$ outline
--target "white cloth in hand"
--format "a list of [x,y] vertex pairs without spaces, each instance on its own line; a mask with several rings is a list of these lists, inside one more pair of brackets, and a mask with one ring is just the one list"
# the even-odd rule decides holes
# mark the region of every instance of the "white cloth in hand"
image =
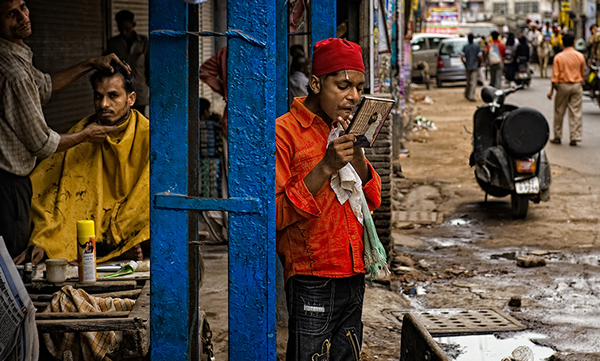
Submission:
[[[331,176],[330,185],[336,195],[339,202],[343,204],[347,201],[349,201],[352,210],[358,221],[363,225],[362,200],[362,180],[350,163],[348,163],[336,173]],[[332,141],[338,138],[343,134],[344,130],[340,123],[336,128],[332,129],[328,138],[327,148]]]

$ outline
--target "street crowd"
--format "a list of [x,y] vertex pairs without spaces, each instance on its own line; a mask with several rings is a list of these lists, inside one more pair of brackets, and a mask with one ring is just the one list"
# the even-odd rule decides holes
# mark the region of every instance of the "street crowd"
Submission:
[[553,129],[554,135],[549,141],[554,144],[561,144],[563,119],[568,110],[570,146],[576,146],[582,139],[582,102],[584,89],[589,91],[590,97],[597,100],[600,93],[600,83],[597,76],[600,56],[600,35],[595,24],[589,27],[591,36],[587,39],[580,38],[576,41],[574,35],[564,27],[552,26],[548,21],[542,26],[537,22],[528,21],[525,29],[516,35],[505,27],[503,33],[493,30],[489,36],[479,35],[477,43],[472,33],[468,35],[469,43],[463,50],[461,57],[466,69],[466,81],[465,97],[473,102],[476,84],[483,84],[484,79],[489,79],[489,85],[498,89],[524,83],[515,78],[518,71],[526,71],[529,79],[534,72],[530,64],[538,64],[540,79],[548,78],[548,66],[552,64],[550,91],[547,95],[548,99],[554,98],[554,122]]

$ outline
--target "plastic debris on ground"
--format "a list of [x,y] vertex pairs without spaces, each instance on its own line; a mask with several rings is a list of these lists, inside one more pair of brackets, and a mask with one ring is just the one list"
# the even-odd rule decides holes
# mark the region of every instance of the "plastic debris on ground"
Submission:
[[425,118],[426,117],[420,116],[415,116],[413,122],[413,132],[424,130],[430,131],[434,131],[438,129],[434,122]]
[[406,149],[401,149],[399,153],[399,158],[407,158],[411,156],[412,154],[410,150]]

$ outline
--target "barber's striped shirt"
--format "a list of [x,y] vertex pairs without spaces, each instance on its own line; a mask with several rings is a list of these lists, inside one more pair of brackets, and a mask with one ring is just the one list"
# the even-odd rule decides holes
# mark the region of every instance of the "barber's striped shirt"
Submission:
[[52,84],[50,75],[41,72],[32,65],[32,50],[26,45],[20,45],[0,38],[0,169],[19,176],[27,176],[33,169],[37,158],[46,158],[55,152],[60,140],[60,135],[48,127],[42,111],[42,105],[49,101],[52,93]]

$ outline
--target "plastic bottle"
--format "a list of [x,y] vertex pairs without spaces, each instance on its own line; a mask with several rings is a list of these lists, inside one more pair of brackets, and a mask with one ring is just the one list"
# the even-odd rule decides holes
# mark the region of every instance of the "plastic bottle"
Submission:
[[96,269],[96,255],[95,232],[95,228],[94,221],[90,220],[85,220],[83,221],[78,221],[77,224],[78,252],[78,260],[79,282],[86,283],[96,282],[97,278]]

